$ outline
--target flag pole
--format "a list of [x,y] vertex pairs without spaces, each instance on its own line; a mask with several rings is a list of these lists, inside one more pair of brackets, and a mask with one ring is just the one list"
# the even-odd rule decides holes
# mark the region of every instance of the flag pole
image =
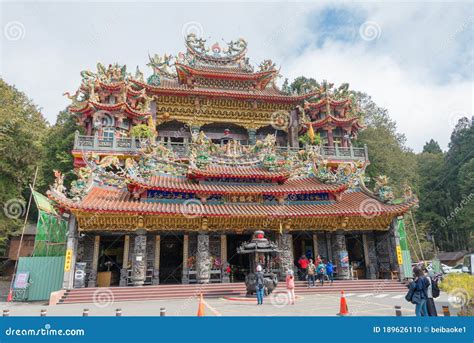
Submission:
[[17,272],[18,263],[20,255],[21,249],[22,244],[28,218],[29,212],[31,205],[33,194],[33,190],[35,186],[37,177],[38,170],[38,166],[36,166],[36,168],[32,186],[31,184],[29,185],[30,189],[30,195],[23,225],[23,227],[17,251],[16,259],[14,267],[14,271],[10,285],[9,293],[7,298],[7,302],[11,302],[12,301],[13,289],[13,283],[15,279]]

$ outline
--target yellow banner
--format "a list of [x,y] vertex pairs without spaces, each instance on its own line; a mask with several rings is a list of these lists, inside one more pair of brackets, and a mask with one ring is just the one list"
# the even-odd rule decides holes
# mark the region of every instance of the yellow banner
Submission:
[[69,271],[71,270],[72,258],[73,250],[71,249],[67,249],[66,251],[65,260],[65,264],[64,269],[65,271]]
[[396,251],[397,255],[398,264],[401,265],[403,264],[403,258],[401,248],[398,244],[396,247]]

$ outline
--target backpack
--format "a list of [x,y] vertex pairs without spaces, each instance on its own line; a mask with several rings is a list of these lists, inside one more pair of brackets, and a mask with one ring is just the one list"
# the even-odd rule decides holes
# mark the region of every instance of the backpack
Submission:
[[411,302],[414,294],[415,288],[414,281],[413,281],[407,286],[409,290],[408,291],[405,297],[405,299],[407,302]]
[[433,298],[438,298],[440,294],[440,290],[438,285],[438,281],[436,280],[431,279],[432,293]]

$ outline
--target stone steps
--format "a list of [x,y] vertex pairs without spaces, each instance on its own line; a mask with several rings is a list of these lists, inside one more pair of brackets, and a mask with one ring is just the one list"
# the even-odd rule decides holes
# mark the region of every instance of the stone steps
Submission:
[[[67,291],[60,300],[58,304],[83,303],[90,303],[108,301],[134,301],[191,298],[198,296],[202,293],[204,297],[212,298],[226,296],[230,297],[240,296],[244,296],[246,292],[245,283],[225,283],[227,284],[185,285],[164,285],[133,287],[112,287],[108,288],[102,287],[75,289]],[[370,292],[374,293],[387,292],[402,292],[406,291],[405,285],[397,281],[391,280],[336,280],[332,285],[326,284],[322,287],[318,286],[314,288],[307,288],[307,283],[303,281],[297,281],[295,284],[295,291],[299,294],[330,293],[337,293],[343,290],[346,292]],[[276,292],[285,291],[284,281],[277,286]]]

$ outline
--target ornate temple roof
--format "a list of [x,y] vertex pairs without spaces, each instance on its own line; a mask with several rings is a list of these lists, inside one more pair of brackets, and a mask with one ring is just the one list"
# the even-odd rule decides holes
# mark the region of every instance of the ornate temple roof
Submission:
[[285,182],[290,176],[290,172],[286,170],[278,171],[271,171],[263,167],[229,166],[209,166],[204,169],[194,168],[190,168],[188,172],[188,177],[192,179],[222,178],[256,179],[257,180],[268,180],[274,182]]
[[257,70],[249,63],[249,59],[246,55],[247,49],[247,42],[241,38],[222,45],[216,43],[211,46],[206,46],[206,40],[191,34],[185,38],[186,53],[180,53],[176,56],[166,54],[162,56],[156,54],[150,57],[149,65],[153,70],[153,75],[148,78],[147,82],[132,80],[137,86],[144,87],[151,94],[165,94],[190,95],[227,96],[239,99],[259,99],[271,101],[279,101],[296,103],[312,94],[307,94],[303,96],[288,95],[277,88],[274,82],[279,75],[279,71],[271,60],[266,60],[259,64]]
[[335,126],[353,126],[357,128],[358,129],[365,127],[360,124],[360,119],[356,117],[348,118],[339,118],[332,115],[329,115],[322,119],[313,121],[308,125],[312,125],[315,128],[320,128],[324,126],[330,125]]
[[[295,220],[294,225],[300,229],[308,228],[309,223],[303,220],[324,220],[311,224],[332,227],[348,225],[359,228],[386,229],[392,218],[404,213],[418,202],[408,187],[403,199],[395,199],[386,177],[378,177],[374,192],[366,188],[363,179],[365,165],[354,162],[347,162],[336,167],[330,166],[320,156],[317,147],[282,155],[276,150],[274,137],[270,136],[250,147],[243,147],[235,142],[219,148],[201,132],[193,137],[189,160],[185,163],[164,146],[151,145],[144,148],[139,156],[128,158],[123,166],[117,157],[109,156],[102,158],[96,155],[85,156],[87,166],[76,171],[79,178],[73,183],[69,192],[63,187],[61,174],[47,195],[61,208],[72,212],[82,218],[93,216],[82,223],[92,229],[105,223],[99,218],[111,214],[121,226],[128,217],[147,216],[148,224],[156,228],[159,221],[163,225],[195,225],[195,218],[209,219],[209,225],[222,229],[227,225],[233,226],[238,218],[243,218],[240,225],[263,225],[253,221],[267,219]],[[258,181],[259,176],[266,178],[266,182]],[[221,218],[219,222],[212,222],[211,218]],[[283,175],[285,180],[274,179]]]
[[206,183],[196,183],[186,178],[160,175],[161,176],[153,176],[144,182],[134,180],[133,184],[145,189],[150,189],[174,192],[185,192],[201,194],[252,194],[275,195],[290,194],[339,193],[343,191],[348,187],[344,185],[325,184],[311,177],[305,177],[288,180],[283,184],[265,184],[260,183],[244,184],[228,184]]
[[237,99],[260,100],[285,103],[296,104],[305,99],[309,95],[288,95],[273,87],[269,87],[262,89],[238,89],[212,88],[193,86],[193,88],[189,88],[186,84],[180,84],[177,79],[163,79],[158,86],[135,80],[131,80],[131,82],[146,89],[148,94],[159,95],[171,95],[188,96],[193,95],[213,97],[227,97]]
[[[372,206],[370,211],[360,205],[374,200],[367,195],[360,191],[343,192],[339,201],[335,202],[307,204],[290,204],[290,203],[270,205],[259,203],[249,203],[215,204],[199,203],[199,208],[195,216],[205,217],[220,216],[238,216],[287,218],[300,217],[360,216],[373,217],[388,214],[395,216],[405,213],[414,204],[410,202],[396,205],[389,205],[381,203]],[[93,187],[87,195],[78,203],[58,196],[53,193],[49,194],[50,198],[73,211],[78,211],[104,213],[120,213],[166,215],[182,215],[189,212],[187,203],[179,203],[144,201],[138,201],[125,189],[119,189],[108,187]]]

